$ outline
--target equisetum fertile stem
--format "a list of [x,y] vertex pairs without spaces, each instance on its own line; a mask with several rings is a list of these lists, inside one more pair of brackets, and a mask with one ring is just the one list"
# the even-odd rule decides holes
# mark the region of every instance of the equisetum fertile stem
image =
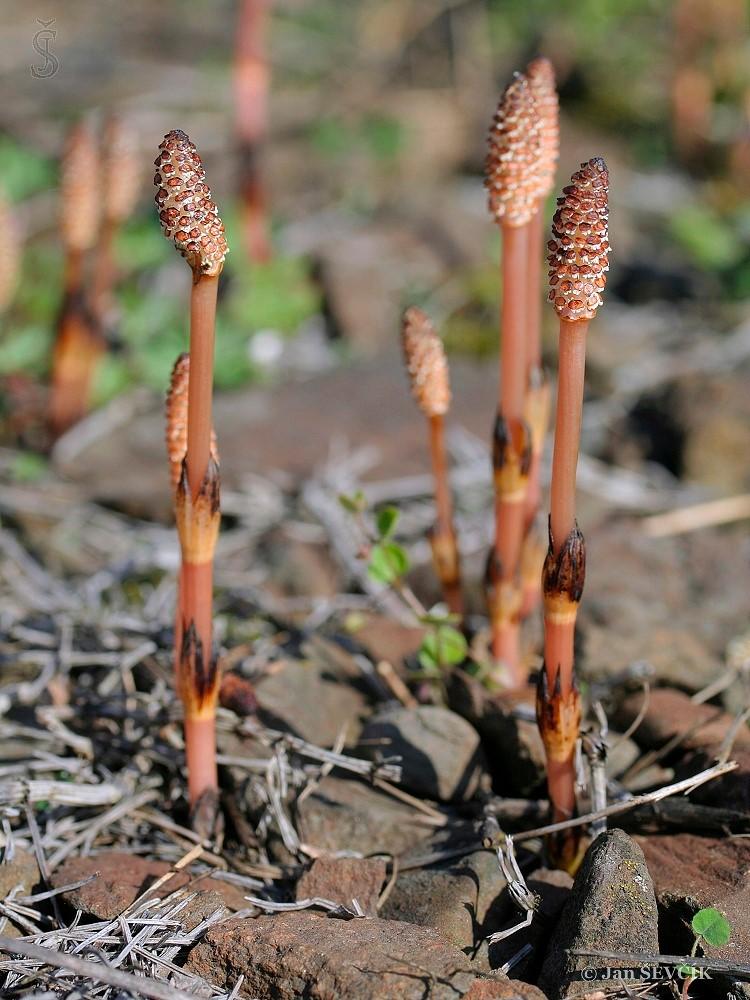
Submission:
[[537,207],[538,172],[541,144],[539,115],[527,77],[517,73],[502,95],[490,130],[485,182],[491,214],[501,228],[503,243],[501,273],[503,291],[501,316],[499,399],[493,446],[496,528],[495,552],[488,561],[485,584],[492,635],[492,652],[501,671],[496,679],[513,688],[522,687],[526,678],[520,650],[520,621],[521,599],[520,561],[524,527],[524,509],[530,463],[530,443],[524,408],[526,392],[526,342],[528,330],[528,290],[529,224]]
[[[211,197],[198,151],[183,131],[172,131],[164,137],[156,162],[156,202],[163,229],[192,268],[190,347],[187,381],[187,409],[185,451],[175,492],[175,510],[182,557],[178,603],[181,621],[175,635],[179,692],[185,708],[185,735],[189,798],[194,811],[217,793],[215,715],[220,681],[212,640],[212,597],[213,563],[220,522],[220,487],[218,461],[212,451],[211,421],[215,317],[218,280],[227,250],[224,228]],[[177,430],[167,426],[172,470],[172,443],[177,458],[181,439]]]
[[[544,667],[540,674],[537,696],[537,718],[547,757],[549,793],[554,822],[570,818],[575,812],[575,751],[581,716],[580,698],[574,672],[574,640],[577,612],[585,580],[585,542],[576,522],[576,473],[580,439],[584,386],[586,337],[589,323],[600,306],[608,268],[608,174],[603,159],[594,159],[582,165],[558,201],[549,248],[551,299],[559,318],[559,366],[549,528],[549,547],[543,570],[544,624],[545,628]],[[565,831],[548,843],[551,858],[563,868],[575,868],[580,851],[579,837],[572,831]]]
[[456,533],[453,521],[453,506],[448,474],[448,466],[445,442],[444,418],[450,406],[451,396],[447,361],[442,343],[429,318],[423,311],[412,306],[404,315],[402,325],[402,347],[413,396],[428,422],[430,455],[435,484],[436,521],[429,534],[435,570],[440,582],[446,604],[452,613],[463,614],[463,604],[460,579],[460,560]]
[[540,123],[541,154],[537,173],[538,183],[536,209],[528,225],[526,376],[525,418],[531,434],[531,458],[525,504],[522,564],[523,597],[521,619],[526,618],[540,599],[541,591],[541,572],[544,556],[544,545],[536,522],[541,503],[541,462],[549,421],[550,389],[548,380],[542,366],[541,306],[542,300],[542,269],[544,238],[544,205],[553,188],[559,152],[559,104],[556,90],[554,69],[548,59],[540,56],[527,65],[526,74],[538,111]]
[[54,435],[58,436],[84,416],[88,408],[91,386],[98,361],[104,349],[104,341],[84,295],[84,268],[86,256],[95,244],[100,211],[99,172],[99,156],[93,136],[86,125],[80,123],[69,134],[61,164],[61,211],[60,226],[65,255],[63,302],[58,317],[52,359],[51,386],[49,401],[49,424]]
[[235,130],[239,148],[240,170],[239,185],[244,245],[249,258],[252,262],[264,262],[270,260],[271,252],[266,196],[261,173],[261,150],[267,134],[270,73],[267,50],[271,0],[241,0],[236,27],[236,41],[234,67],[234,92]]
[[137,198],[139,182],[138,150],[134,137],[125,123],[118,118],[113,117],[107,123],[103,146],[104,155],[103,176],[103,216],[99,234],[93,278],[92,306],[98,317],[104,321],[110,309],[110,301],[115,278],[114,244],[118,230],[131,213]]
[[[166,443],[172,489],[176,510],[178,491],[183,475],[187,453],[188,427],[188,394],[190,363],[190,354],[184,353],[178,357],[173,367],[166,402]],[[183,567],[181,567],[178,583],[175,622],[175,681],[179,686],[179,671],[182,643],[182,595],[185,589],[182,581]],[[219,461],[216,437],[211,429],[210,444],[210,458],[218,468]]]
[[457,541],[453,524],[452,501],[448,477],[448,467],[445,443],[444,416],[435,415],[429,418],[430,435],[430,450],[435,486],[436,521],[433,530],[429,533],[435,567],[442,586],[444,597],[450,613],[463,614],[463,603],[460,584],[460,572]]

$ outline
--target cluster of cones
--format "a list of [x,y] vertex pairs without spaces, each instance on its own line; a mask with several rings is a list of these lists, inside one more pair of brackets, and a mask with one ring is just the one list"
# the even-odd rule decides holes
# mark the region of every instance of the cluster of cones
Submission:
[[113,117],[107,122],[100,146],[92,129],[85,123],[77,124],[69,134],[62,160],[60,187],[61,201],[60,232],[65,258],[63,298],[58,317],[53,352],[48,417],[51,433],[57,438],[88,412],[94,376],[107,345],[106,332],[110,328],[113,308],[112,292],[115,281],[114,244],[118,230],[132,212],[139,193],[139,170],[137,145],[131,131],[121,119]]
[[[599,157],[582,164],[558,200],[546,253],[549,266],[549,299],[559,319],[559,372],[550,504],[548,547],[541,542],[538,520],[541,498],[540,467],[549,418],[550,392],[542,366],[541,293],[545,203],[554,186],[559,150],[559,117],[554,72],[549,61],[541,57],[514,76],[502,95],[490,129],[485,181],[491,215],[501,229],[503,247],[499,403],[492,436],[496,534],[486,565],[485,589],[491,633],[495,684],[507,690],[522,692],[529,678],[520,643],[521,624],[542,597],[544,616],[544,662],[537,689],[537,719],[547,755],[549,790],[554,822],[571,818],[575,811],[575,755],[581,712],[572,656],[575,624],[585,576],[585,544],[575,519],[576,473],[583,397],[586,331],[601,303],[608,267],[608,172]],[[435,475],[437,518],[431,537],[435,567],[449,610],[462,614],[458,543],[453,521],[442,424],[450,402],[447,364],[440,339],[426,315],[413,307],[404,316],[402,340],[414,397],[429,422],[432,462]],[[551,847],[558,863],[573,868],[579,850],[576,835],[567,831]]]
[[[558,105],[552,66],[540,58],[515,77],[502,95],[490,134],[486,182],[491,213],[501,227],[503,239],[500,394],[493,434],[496,539],[488,561],[487,596],[496,665],[494,681],[511,690],[522,690],[528,680],[518,641],[521,619],[542,592],[545,624],[544,663],[538,682],[537,717],[548,760],[549,789],[554,821],[571,818],[575,811],[575,753],[580,721],[580,701],[574,675],[573,642],[576,617],[585,575],[585,544],[575,519],[575,485],[583,397],[586,332],[602,300],[608,261],[608,173],[601,158],[584,162],[558,200],[548,247],[549,299],[559,319],[559,370],[549,525],[547,557],[530,560],[540,499],[539,471],[548,420],[549,394],[541,359],[540,296],[544,203],[553,186],[558,153]],[[190,352],[176,359],[167,400],[167,447],[182,560],[175,625],[175,682],[183,702],[190,802],[194,810],[216,800],[215,714],[221,679],[212,640],[212,573],[220,520],[220,489],[217,444],[211,423],[216,296],[228,244],[196,147],[182,131],[166,134],[156,161],[156,203],[163,231],[191,268]],[[414,397],[428,422],[431,459],[435,476],[436,520],[430,535],[435,567],[450,612],[463,616],[459,550],[453,515],[443,424],[451,402],[448,367],[441,339],[424,311],[411,307],[403,317],[402,342]],[[574,867],[579,842],[568,831],[551,846],[559,864]],[[80,256],[83,237],[74,233],[77,219],[69,221],[68,244]],[[71,271],[81,270],[73,255]]]

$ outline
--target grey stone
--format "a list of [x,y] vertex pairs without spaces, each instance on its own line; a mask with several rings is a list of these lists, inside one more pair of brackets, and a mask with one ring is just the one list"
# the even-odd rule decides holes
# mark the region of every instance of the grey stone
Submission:
[[401,786],[414,794],[444,801],[470,799],[477,789],[482,771],[482,758],[478,733],[470,724],[454,712],[438,706],[425,705],[410,709],[399,705],[387,708],[369,720],[362,731],[361,742],[363,752],[370,757],[399,755],[402,759],[402,773]]
[[435,927],[444,937],[463,949],[472,949],[483,938],[497,928],[497,923],[490,924],[490,919],[505,907],[501,897],[507,884],[499,869],[494,853],[486,851],[477,851],[453,863],[405,871],[401,874],[381,910],[381,917]]
[[273,728],[289,731],[318,746],[330,747],[335,743],[342,726],[347,725],[348,739],[356,739],[362,720],[368,709],[368,700],[364,691],[360,673],[353,666],[347,671],[340,658],[335,661],[322,655],[318,647],[306,649],[309,657],[303,660],[287,660],[277,664],[257,682],[255,691],[259,706],[259,715],[262,721]]
[[[536,722],[526,718],[519,718],[516,710],[519,706],[517,699],[491,694],[478,680],[457,669],[450,677],[448,694],[451,708],[469,722],[479,733],[492,776],[494,787],[498,793],[509,796],[534,797],[544,785],[546,773],[545,753]],[[525,706],[533,715],[533,705],[529,703]]]
[[363,855],[382,854],[399,855],[430,835],[432,828],[421,822],[421,814],[409,806],[382,792],[356,780],[328,776],[321,781],[312,793],[301,802],[298,809],[298,827],[302,841],[320,851],[331,853],[347,851]]
[[[653,883],[641,849],[623,830],[613,829],[600,835],[588,848],[576,877],[571,894],[563,910],[557,930],[549,946],[538,984],[553,1000],[581,996],[590,990],[591,984],[579,978],[583,969],[601,967],[602,959],[569,956],[568,949],[584,948],[594,950],[655,954],[659,952],[657,907]],[[628,964],[609,959],[606,964],[616,967]]]

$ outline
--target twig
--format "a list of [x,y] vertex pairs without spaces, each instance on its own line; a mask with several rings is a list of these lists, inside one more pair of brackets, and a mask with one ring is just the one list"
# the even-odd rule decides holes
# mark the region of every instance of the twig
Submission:
[[597,819],[627,812],[638,806],[658,801],[669,796],[689,792],[710,780],[736,770],[738,766],[736,761],[715,765],[700,772],[696,775],[657,790],[634,797],[626,801],[612,804],[605,809],[589,813],[558,823],[552,824],[529,831],[523,831],[514,835],[515,841],[523,841],[543,836],[560,830],[587,824]]
[[715,500],[675,510],[645,518],[641,522],[641,529],[646,536],[653,538],[667,537],[699,530],[707,527],[726,524],[750,518],[750,493],[732,497]]
[[352,908],[320,897],[314,897],[294,902],[274,902],[253,896],[247,896],[244,898],[256,907],[269,912],[286,912],[297,911],[312,908],[320,908],[328,911],[331,916],[347,919],[366,917],[357,899],[352,899]]

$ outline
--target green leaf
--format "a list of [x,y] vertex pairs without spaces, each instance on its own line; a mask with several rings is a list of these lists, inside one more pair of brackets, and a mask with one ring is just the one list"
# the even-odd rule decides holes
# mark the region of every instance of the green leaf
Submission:
[[736,263],[741,259],[745,248],[739,234],[733,226],[731,220],[726,219],[707,206],[687,205],[671,216],[670,225],[672,235],[694,262],[701,267],[711,270],[720,270]]
[[386,539],[393,534],[400,515],[398,510],[392,506],[388,506],[383,508],[378,512],[376,520],[376,525],[378,536],[382,539]]
[[354,495],[340,494],[338,498],[340,504],[344,509],[350,513],[355,514],[361,513],[364,509],[365,505],[365,498],[362,491],[357,491]]
[[420,664],[426,669],[438,669],[460,663],[465,659],[468,651],[468,644],[462,633],[450,626],[442,625],[426,634],[420,648],[419,655]]
[[685,979],[692,978],[696,978],[698,975],[698,970],[694,967],[690,965],[686,964],[681,964],[678,968],[678,972],[681,977]]
[[727,944],[731,936],[731,926],[728,920],[717,909],[710,907],[699,910],[692,919],[692,928],[696,935],[703,938],[710,946],[721,947]]
[[405,575],[409,568],[408,556],[402,547],[392,542],[383,542],[375,545],[372,549],[368,572],[372,579],[390,585]]

